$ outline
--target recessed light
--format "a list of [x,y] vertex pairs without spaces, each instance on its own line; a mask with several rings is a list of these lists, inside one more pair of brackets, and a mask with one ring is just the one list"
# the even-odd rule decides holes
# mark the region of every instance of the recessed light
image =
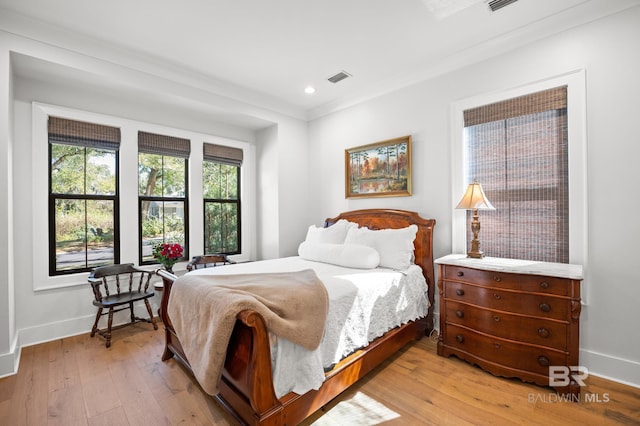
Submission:
[[311,86],[308,86],[304,89],[305,93],[309,94],[313,94],[315,92],[315,88]]

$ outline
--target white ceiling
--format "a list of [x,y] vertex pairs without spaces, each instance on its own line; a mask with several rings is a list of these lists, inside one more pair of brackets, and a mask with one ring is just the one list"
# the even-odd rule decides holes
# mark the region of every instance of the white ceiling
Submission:
[[[224,95],[260,106],[281,106],[283,110],[296,111],[308,118],[316,117],[359,101],[415,82],[523,44],[638,4],[638,0],[521,0],[493,13],[484,0],[137,0],[92,1],[88,0],[0,0],[0,12],[27,19],[36,25],[70,31],[80,41],[108,45],[147,61],[205,80],[213,87],[224,87]],[[353,76],[337,84],[328,82],[327,78],[344,69]],[[309,84],[317,89],[311,96],[303,92]],[[12,32],[22,32],[16,26],[4,25]]]

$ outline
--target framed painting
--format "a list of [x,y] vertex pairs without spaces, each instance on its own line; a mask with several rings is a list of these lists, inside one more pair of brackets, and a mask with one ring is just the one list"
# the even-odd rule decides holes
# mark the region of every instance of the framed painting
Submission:
[[412,192],[411,181],[411,135],[397,138],[345,150],[345,198],[371,197],[410,196]]

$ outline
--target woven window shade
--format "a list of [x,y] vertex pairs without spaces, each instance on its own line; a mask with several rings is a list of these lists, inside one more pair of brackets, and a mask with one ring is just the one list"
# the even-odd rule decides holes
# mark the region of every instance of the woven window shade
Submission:
[[241,149],[209,143],[203,143],[203,159],[206,161],[216,162],[241,167],[243,160],[243,152]]
[[86,122],[50,116],[48,120],[48,125],[49,143],[55,143],[68,145],[81,146],[103,149],[114,150],[119,150],[121,136],[119,128]]
[[[497,210],[481,212],[481,248],[488,256],[567,263],[569,250],[568,219],[568,153],[566,87],[561,87],[465,111],[465,137],[467,153],[467,176],[481,183],[486,195]],[[469,230],[468,241],[472,236]]]
[[188,158],[190,154],[190,140],[174,137],[150,133],[140,131],[138,134],[138,151],[142,153],[162,155],[172,156],[182,158]]
[[567,93],[566,86],[560,87],[534,93],[479,107],[464,111],[464,123],[465,127],[521,116],[533,114],[550,110],[556,110],[566,108],[567,102]]

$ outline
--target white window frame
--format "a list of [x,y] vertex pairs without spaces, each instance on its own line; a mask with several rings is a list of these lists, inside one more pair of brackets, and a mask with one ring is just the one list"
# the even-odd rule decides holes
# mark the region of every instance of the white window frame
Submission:
[[[452,228],[452,253],[467,253],[467,228],[466,211],[454,209],[455,205],[462,197],[466,188],[465,172],[466,156],[464,140],[464,123],[463,114],[465,110],[560,86],[567,85],[568,154],[569,168],[569,263],[582,265],[585,271],[588,253],[587,236],[587,166],[586,99],[586,83],[584,68],[552,78],[503,91],[481,95],[455,102],[452,106]],[[482,242],[482,228],[478,237]],[[480,213],[480,223],[482,218]]]
[[[73,120],[92,122],[121,128],[121,138],[119,162],[120,242],[120,258],[122,263],[138,263],[138,168],[137,131],[143,131],[190,139],[191,143],[191,154],[189,158],[189,219],[189,253],[193,255],[200,253],[204,244],[203,230],[202,157],[202,145],[205,141],[242,149],[244,158],[241,169],[242,239],[242,253],[231,258],[239,262],[251,260],[255,249],[255,230],[255,177],[255,147],[247,142],[240,141],[111,116],[40,103],[33,101],[32,106],[32,214],[32,251],[33,259],[48,259],[48,183],[49,179],[48,154],[48,117],[52,115]],[[49,276],[49,267],[44,268],[39,262],[33,262],[33,290],[37,291],[86,285],[88,273]],[[184,270],[187,262],[182,262],[174,265],[174,272],[179,273]]]

